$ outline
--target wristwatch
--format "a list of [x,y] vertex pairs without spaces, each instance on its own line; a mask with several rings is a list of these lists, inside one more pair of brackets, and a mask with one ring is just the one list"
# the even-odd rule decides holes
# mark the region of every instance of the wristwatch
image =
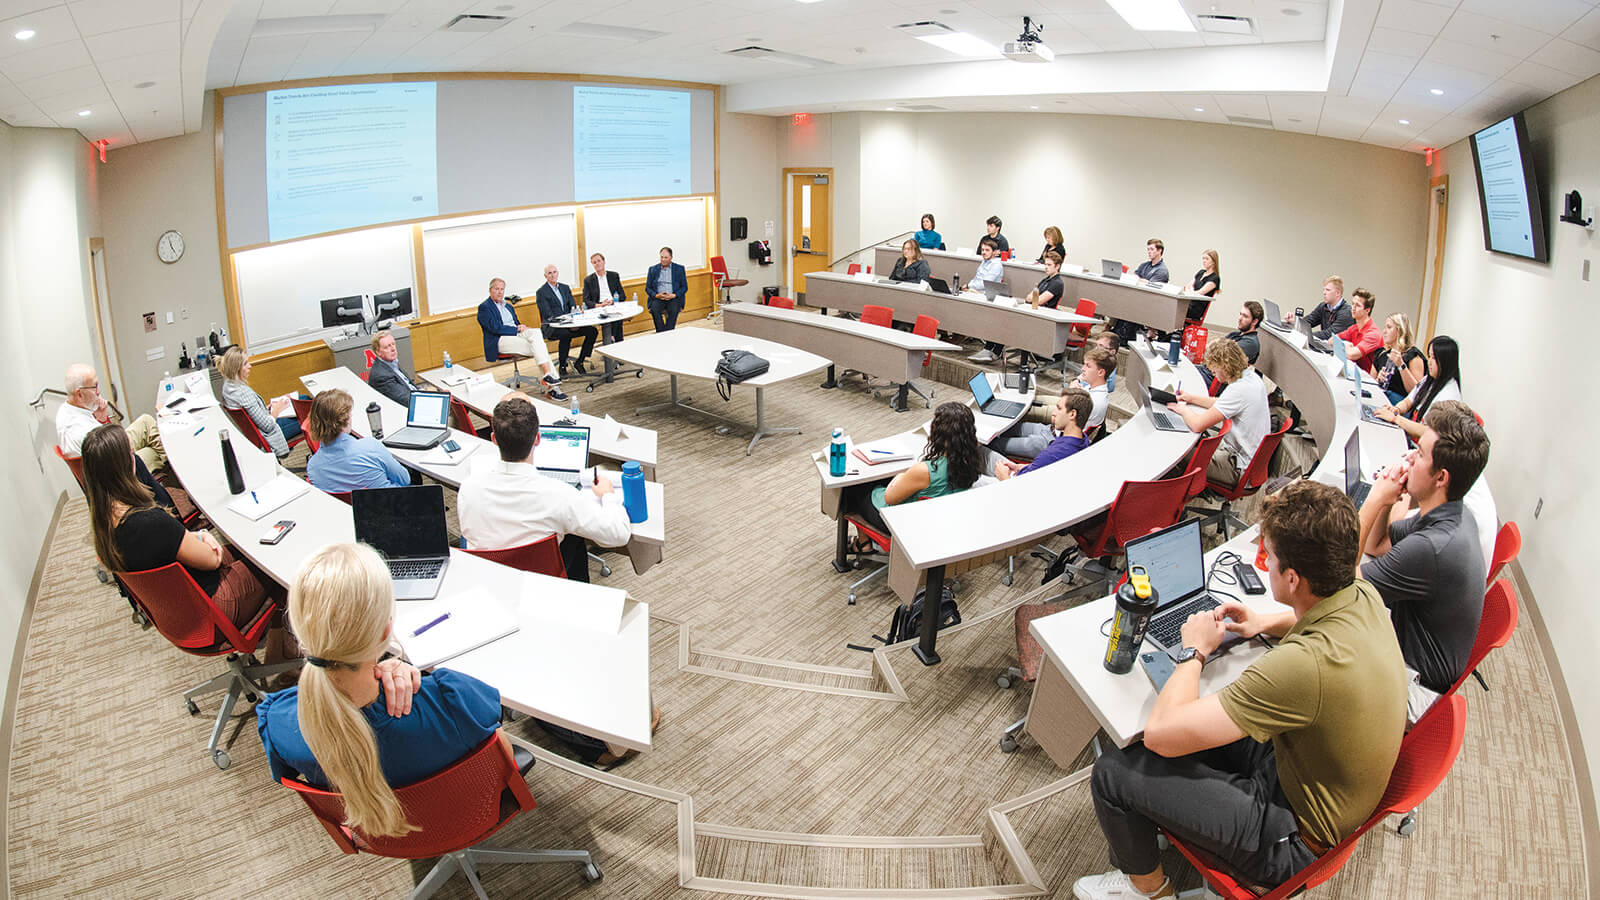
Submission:
[[1193,659],[1198,659],[1203,666],[1206,660],[1206,656],[1193,647],[1182,647],[1174,658],[1174,664],[1181,664]]

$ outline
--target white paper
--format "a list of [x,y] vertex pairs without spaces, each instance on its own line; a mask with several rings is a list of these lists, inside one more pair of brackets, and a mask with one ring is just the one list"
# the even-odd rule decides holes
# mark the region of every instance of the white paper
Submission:
[[606,442],[615,442],[626,436],[622,432],[622,425],[613,418],[610,414],[606,414],[601,420],[592,426],[592,436]]
[[958,247],[955,253],[962,255],[974,255],[975,251],[971,248],[965,247]]
[[453,452],[446,451],[442,444],[429,449],[416,459],[418,465],[444,466],[457,465],[467,460],[481,445],[476,442],[469,442],[461,445],[459,449]]
[[286,473],[279,473],[269,481],[236,496],[228,502],[227,507],[231,511],[252,520],[258,520],[295,499],[309,489],[307,482]]
[[626,593],[619,589],[590,585],[529,573],[523,582],[521,600],[524,613],[545,621],[605,634],[616,634],[620,628]]
[[874,281],[874,276],[872,273],[864,271],[860,271],[851,276],[857,281],[870,283]]
[[183,386],[186,393],[211,395],[209,376],[204,372],[195,372],[183,377]]
[[1078,275],[1082,274],[1085,270],[1083,266],[1075,264],[1065,263],[1061,267],[1061,271],[1065,272],[1069,274]]
[[[518,631],[519,625],[515,613],[505,602],[494,597],[481,587],[472,587],[458,593],[424,602],[399,604],[394,622],[394,636],[400,642],[412,664],[420,668],[429,668]],[[417,635],[416,631],[447,612],[450,617]]]

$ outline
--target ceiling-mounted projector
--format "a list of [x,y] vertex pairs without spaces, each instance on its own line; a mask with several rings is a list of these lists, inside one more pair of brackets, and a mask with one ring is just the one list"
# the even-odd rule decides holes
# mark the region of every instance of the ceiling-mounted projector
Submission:
[[1008,59],[1019,62],[1046,63],[1053,61],[1055,55],[1042,41],[1043,25],[1034,26],[1029,16],[1023,16],[1023,31],[1015,41],[1006,42],[1002,48],[1003,55]]

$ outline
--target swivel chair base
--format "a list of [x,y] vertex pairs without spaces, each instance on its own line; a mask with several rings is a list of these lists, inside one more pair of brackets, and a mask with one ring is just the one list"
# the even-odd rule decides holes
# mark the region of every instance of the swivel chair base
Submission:
[[214,724],[207,750],[214,764],[224,771],[232,762],[221,745],[223,733],[241,696],[252,705],[263,695],[269,692],[267,680],[275,675],[300,668],[304,660],[298,659],[263,665],[251,654],[232,653],[227,656],[227,671],[185,692],[183,696],[190,716],[199,716],[200,710],[193,698],[226,690],[227,692]]

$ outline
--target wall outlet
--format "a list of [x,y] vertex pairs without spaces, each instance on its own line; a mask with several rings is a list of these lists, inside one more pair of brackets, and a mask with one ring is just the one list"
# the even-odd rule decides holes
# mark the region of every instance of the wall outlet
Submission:
[[1538,519],[1542,511],[1543,502],[1542,497],[1537,501],[1533,515],[1534,519]]
[[165,316],[166,324],[174,324],[175,320],[174,313],[171,311],[167,311]]

